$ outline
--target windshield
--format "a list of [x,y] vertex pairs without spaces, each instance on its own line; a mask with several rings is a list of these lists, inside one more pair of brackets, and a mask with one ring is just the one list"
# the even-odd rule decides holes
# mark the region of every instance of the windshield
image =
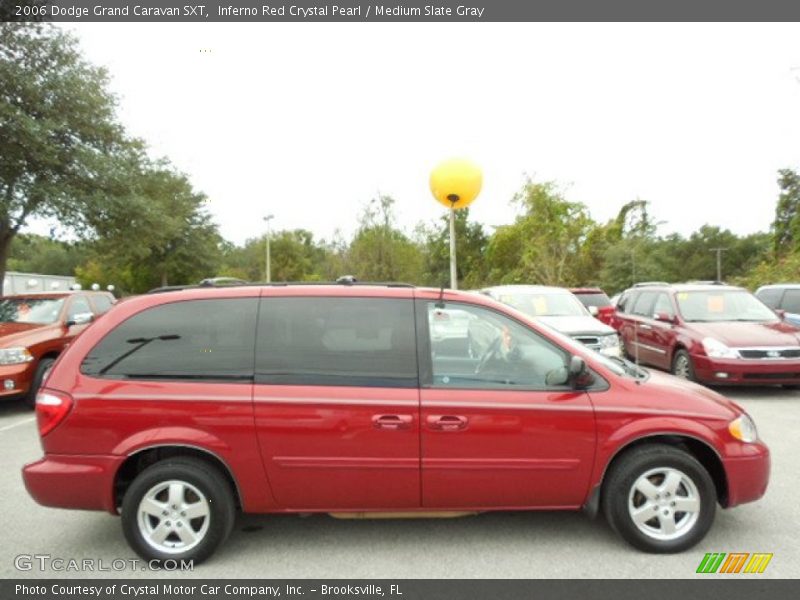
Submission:
[[741,290],[708,290],[704,291],[678,292],[676,296],[681,315],[687,322],[716,322],[735,321],[758,322],[771,322],[777,320],[776,315],[769,308],[747,291]]
[[0,322],[9,323],[51,324],[57,321],[64,302],[64,298],[32,298],[17,297],[0,299]]
[[525,292],[512,293],[500,294],[498,299],[502,302],[511,306],[530,316],[538,317],[545,316],[586,316],[588,312],[581,302],[572,294],[568,292],[553,292],[543,293]]

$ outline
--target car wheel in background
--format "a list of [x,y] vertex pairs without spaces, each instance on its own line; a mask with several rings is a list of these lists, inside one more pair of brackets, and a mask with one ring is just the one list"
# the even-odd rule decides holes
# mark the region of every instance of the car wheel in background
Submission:
[[25,398],[26,403],[31,407],[35,407],[36,396],[49,370],[55,362],[55,358],[42,358],[38,365],[28,393]]
[[198,563],[209,557],[231,532],[235,518],[235,503],[228,481],[216,468],[203,461],[191,458],[174,458],[159,462],[142,471],[131,484],[124,496],[121,515],[124,534],[131,547],[145,560],[191,560]]
[[673,375],[692,381],[696,381],[696,378],[693,364],[689,353],[683,349],[679,349],[675,354],[673,358],[671,371]]
[[657,553],[671,553],[683,551],[695,545],[705,536],[713,522],[716,509],[716,493],[713,481],[704,467],[692,455],[671,446],[656,444],[636,448],[626,453],[615,462],[603,485],[603,508],[610,525],[630,544],[642,550]]

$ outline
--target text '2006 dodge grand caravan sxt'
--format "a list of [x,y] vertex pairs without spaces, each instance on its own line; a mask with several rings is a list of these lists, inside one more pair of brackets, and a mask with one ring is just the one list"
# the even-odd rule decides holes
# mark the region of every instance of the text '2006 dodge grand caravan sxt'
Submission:
[[[613,527],[631,544],[646,551],[677,552],[696,544],[711,527],[717,503],[726,508],[762,497],[769,477],[769,453],[744,410],[715,392],[666,374],[648,373],[620,359],[610,359],[504,305],[479,295],[392,285],[274,285],[168,291],[126,300],[85,331],[57,361],[36,400],[44,458],[23,468],[24,481],[33,498],[46,506],[103,510],[120,515],[125,536],[136,552],[149,559],[206,559],[231,531],[237,509],[249,513],[290,512],[452,514],[496,510],[602,510]],[[429,334],[440,312],[458,310],[495,337],[478,357],[465,340],[432,338]]]

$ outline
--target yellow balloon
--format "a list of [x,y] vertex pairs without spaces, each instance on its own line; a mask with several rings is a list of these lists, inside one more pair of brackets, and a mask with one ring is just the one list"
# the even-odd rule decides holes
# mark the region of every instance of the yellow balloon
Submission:
[[482,185],[482,173],[478,166],[466,159],[449,159],[438,164],[430,174],[430,188],[436,200],[449,208],[459,209],[464,208],[474,201],[480,192]]

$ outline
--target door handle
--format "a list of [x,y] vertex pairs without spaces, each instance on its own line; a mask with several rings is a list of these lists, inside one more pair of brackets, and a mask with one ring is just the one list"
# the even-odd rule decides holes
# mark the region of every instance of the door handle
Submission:
[[427,425],[432,429],[444,431],[455,431],[465,429],[468,423],[468,417],[452,415],[432,415],[427,417]]
[[376,415],[371,419],[375,428],[391,430],[408,429],[411,425],[413,418],[411,415]]

